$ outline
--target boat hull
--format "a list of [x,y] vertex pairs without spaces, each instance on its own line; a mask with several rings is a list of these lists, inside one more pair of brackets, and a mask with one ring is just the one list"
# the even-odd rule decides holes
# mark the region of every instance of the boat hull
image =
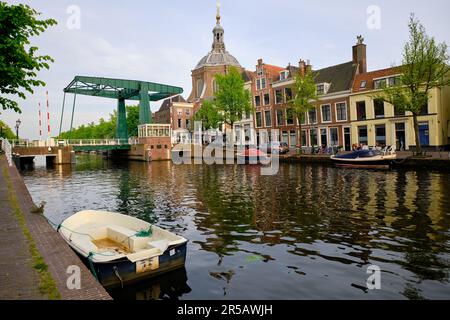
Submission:
[[344,154],[336,156],[331,156],[332,161],[335,165],[339,167],[356,168],[364,168],[385,169],[389,169],[396,157],[396,153],[388,154],[384,154],[377,150],[359,150],[348,154]]
[[347,160],[341,159],[337,159],[333,158],[331,159],[335,165],[339,167],[356,168],[365,168],[384,169],[388,169],[392,165],[393,161],[392,159],[385,159],[369,160],[357,159],[359,160],[345,159]]
[[380,161],[374,162],[366,161],[368,162],[360,161],[362,162],[341,161],[334,161],[334,162],[337,167],[350,168],[359,168],[366,169],[364,168],[381,169],[389,169],[392,164],[392,161]]
[[132,262],[126,258],[105,262],[94,262],[90,263],[86,257],[81,256],[86,265],[90,268],[91,272],[95,271],[98,280],[104,287],[109,288],[124,286],[155,277],[167,272],[184,267],[186,259],[187,243],[181,244],[169,247],[162,255],[152,258],[153,259],[157,259],[157,266],[152,270],[146,270],[141,266],[150,261],[142,261]]

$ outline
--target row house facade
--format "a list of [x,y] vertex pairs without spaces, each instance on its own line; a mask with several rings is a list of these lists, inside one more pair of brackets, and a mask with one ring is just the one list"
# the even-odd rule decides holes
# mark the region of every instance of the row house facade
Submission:
[[309,63],[301,60],[298,67],[290,66],[283,68],[266,64],[260,59],[256,68],[255,76],[252,86],[253,102],[255,109],[254,121],[257,143],[264,144],[273,141],[283,142],[292,148],[298,147],[329,146],[341,147],[347,150],[351,150],[350,100],[349,99],[356,75],[366,72],[366,46],[359,37],[357,44],[353,48],[353,57],[352,61],[318,70],[313,70],[319,99],[316,104],[316,108],[306,113],[301,125],[302,131],[300,135],[298,122],[289,107],[288,102],[292,97],[292,89],[295,75],[300,72],[304,74],[307,70],[312,68]]
[[158,111],[154,113],[153,117],[155,124],[170,124],[172,133],[172,143],[188,142],[190,138],[190,132],[192,131],[194,123],[194,104],[186,102],[182,96],[175,96],[164,101]]
[[[395,146],[396,150],[414,150],[416,145],[412,113],[402,111],[379,98],[379,94],[382,87],[396,84],[401,74],[401,69],[397,67],[374,71],[358,75],[355,80],[350,101],[352,132],[352,144],[375,146]],[[423,108],[422,112],[418,118],[419,128],[419,138],[422,148],[430,150],[437,150],[450,147],[450,86],[436,88],[431,91],[428,102]]]
[[280,72],[284,70],[284,68],[264,63],[262,59],[259,59],[256,68],[251,86],[252,100],[255,112],[254,116],[255,138],[257,144],[259,145],[267,143],[271,141],[279,141],[279,136],[276,136],[274,131],[277,127],[274,121],[275,117],[274,102],[274,92],[272,86],[272,84],[278,81],[280,76]]

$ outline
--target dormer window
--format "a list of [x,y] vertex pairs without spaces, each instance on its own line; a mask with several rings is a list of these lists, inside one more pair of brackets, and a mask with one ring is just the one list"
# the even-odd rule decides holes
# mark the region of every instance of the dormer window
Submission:
[[288,71],[284,70],[280,72],[280,75],[279,80],[282,81],[288,78]]
[[328,83],[321,83],[317,85],[317,93],[318,95],[322,95],[327,94],[328,91],[331,85]]
[[387,79],[385,78],[381,79],[374,80],[374,89],[381,89],[385,87],[386,87],[387,81]]
[[361,81],[360,85],[360,89],[365,89],[367,84],[367,81],[363,80],[364,81]]

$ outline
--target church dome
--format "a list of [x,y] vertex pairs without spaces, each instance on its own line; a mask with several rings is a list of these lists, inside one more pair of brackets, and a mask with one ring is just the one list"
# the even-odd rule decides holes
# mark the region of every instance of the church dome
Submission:
[[241,66],[236,58],[227,52],[217,52],[211,51],[211,52],[201,59],[195,68],[196,69],[198,69],[207,66],[216,66],[227,65],[231,66],[242,67]]

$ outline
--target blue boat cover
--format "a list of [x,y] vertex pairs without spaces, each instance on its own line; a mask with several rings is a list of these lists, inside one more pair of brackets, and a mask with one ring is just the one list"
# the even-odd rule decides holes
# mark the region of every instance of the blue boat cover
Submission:
[[365,158],[369,158],[381,155],[382,154],[380,151],[376,150],[359,150],[352,152],[352,153],[340,155],[339,155],[334,158],[341,159],[350,159]]

